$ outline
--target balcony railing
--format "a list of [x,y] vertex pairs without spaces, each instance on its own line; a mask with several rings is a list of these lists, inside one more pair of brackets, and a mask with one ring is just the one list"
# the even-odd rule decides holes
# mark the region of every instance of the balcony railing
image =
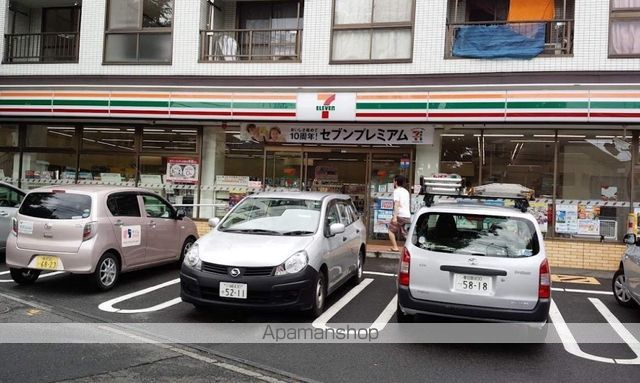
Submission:
[[79,32],[57,32],[55,33],[11,34],[5,35],[5,42],[4,63],[45,63],[78,62],[79,39],[80,35]]
[[460,29],[476,26],[510,26],[512,30],[525,36],[532,35],[539,25],[543,23],[544,31],[544,48],[541,54],[543,56],[564,56],[573,54],[573,34],[574,20],[565,20],[541,21],[532,21],[513,23],[505,21],[453,23],[447,24],[447,30],[445,52],[445,58],[453,58],[457,57],[454,53],[454,48]]
[[219,62],[274,61],[281,60],[296,61],[300,60],[302,29],[257,29],[253,30],[239,29],[229,30],[202,30],[200,41],[201,47],[200,58],[201,62]]

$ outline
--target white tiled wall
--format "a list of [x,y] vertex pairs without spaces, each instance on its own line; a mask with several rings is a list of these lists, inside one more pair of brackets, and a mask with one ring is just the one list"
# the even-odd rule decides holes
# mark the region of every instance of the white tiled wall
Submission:
[[[448,0],[417,0],[416,11],[416,24],[413,63],[404,64],[329,65],[330,35],[332,0],[307,0],[305,4],[302,63],[198,63],[199,29],[201,24],[202,0],[176,0],[174,26],[173,65],[102,65],[105,12],[105,0],[83,0],[80,52],[80,62],[76,64],[24,64],[0,65],[0,75],[46,75],[51,74],[74,75],[191,75],[214,76],[325,75],[441,74],[452,73],[548,71],[640,71],[640,59],[607,59],[609,0],[576,0],[574,51],[574,57],[543,57],[530,60],[470,60],[466,59],[444,60],[445,26]],[[0,0],[0,30],[5,30],[8,0]],[[0,49],[4,49],[2,40],[0,38]]]

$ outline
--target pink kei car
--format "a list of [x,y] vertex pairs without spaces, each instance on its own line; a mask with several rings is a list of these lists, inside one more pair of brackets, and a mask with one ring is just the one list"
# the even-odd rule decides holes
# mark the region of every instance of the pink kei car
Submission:
[[6,245],[6,261],[13,279],[20,284],[34,284],[42,270],[55,270],[81,274],[92,274],[92,279],[100,290],[109,290],[117,283],[119,273],[168,263],[180,261],[198,238],[196,227],[193,221],[186,217],[184,211],[177,210],[157,194],[142,189],[107,186],[63,185],[40,188],[29,191],[12,221],[12,228]]

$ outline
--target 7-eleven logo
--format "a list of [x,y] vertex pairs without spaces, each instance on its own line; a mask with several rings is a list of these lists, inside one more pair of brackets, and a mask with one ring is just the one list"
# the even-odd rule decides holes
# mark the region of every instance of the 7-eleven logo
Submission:
[[336,99],[336,94],[334,93],[332,94],[317,94],[318,101],[322,103],[321,105],[316,105],[316,110],[321,112],[321,119],[329,119],[329,112],[335,111],[335,105],[331,105]]

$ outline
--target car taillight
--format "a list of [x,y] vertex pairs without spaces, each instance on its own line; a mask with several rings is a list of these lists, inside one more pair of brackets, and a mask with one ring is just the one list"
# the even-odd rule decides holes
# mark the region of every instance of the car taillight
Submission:
[[95,235],[96,231],[96,226],[94,222],[90,222],[86,224],[85,225],[83,231],[83,241],[85,241],[90,239]]
[[11,233],[16,236],[18,235],[18,220],[14,217],[12,217],[11,224]]
[[539,280],[539,298],[543,298],[547,299],[550,298],[551,286],[551,281],[550,270],[549,265],[547,259],[544,259],[540,266],[539,273],[540,273]]
[[409,274],[410,270],[410,254],[407,248],[405,247],[402,252],[401,261],[398,279],[399,285],[404,286],[409,286],[410,278]]

